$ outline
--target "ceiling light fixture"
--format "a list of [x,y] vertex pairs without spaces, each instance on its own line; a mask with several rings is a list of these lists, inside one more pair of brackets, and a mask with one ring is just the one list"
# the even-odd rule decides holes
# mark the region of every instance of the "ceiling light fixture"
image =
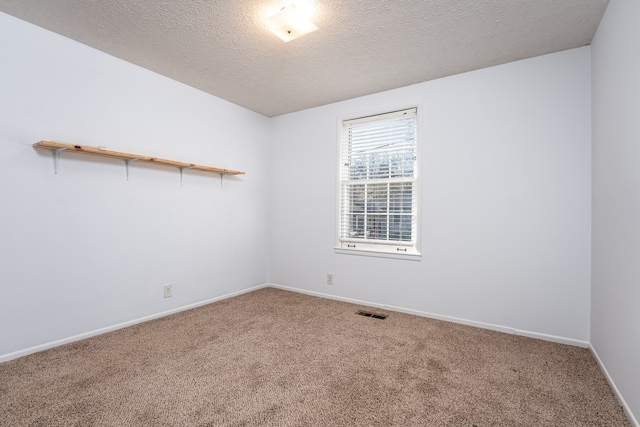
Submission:
[[294,4],[282,8],[277,14],[262,19],[262,22],[276,35],[285,42],[288,42],[318,29]]

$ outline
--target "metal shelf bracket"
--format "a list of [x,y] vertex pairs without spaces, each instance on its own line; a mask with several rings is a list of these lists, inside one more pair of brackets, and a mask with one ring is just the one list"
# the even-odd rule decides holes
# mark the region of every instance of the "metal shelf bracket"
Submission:
[[181,167],[179,168],[180,174],[180,181],[181,187],[183,184],[183,171],[186,169],[190,169],[194,167],[192,166],[189,166],[185,167]]
[[53,160],[54,166],[54,174],[58,174],[58,168],[60,153],[68,148],[64,147],[61,147],[63,148],[58,148],[52,151]]
[[129,181],[130,171],[130,165],[134,162],[138,160],[140,160],[136,158],[132,158],[134,159],[125,159],[124,162],[125,162],[126,176],[127,181]]

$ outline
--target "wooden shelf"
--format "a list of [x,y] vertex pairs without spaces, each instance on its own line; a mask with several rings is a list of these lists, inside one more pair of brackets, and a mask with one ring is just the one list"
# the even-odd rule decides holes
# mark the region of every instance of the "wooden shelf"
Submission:
[[222,175],[238,175],[245,174],[245,172],[194,164],[159,158],[128,153],[114,151],[93,147],[69,144],[52,141],[41,141],[33,145],[35,148],[51,150],[56,155],[63,151],[73,152],[83,154],[119,159],[127,162],[131,162],[135,161],[163,165],[177,168],[181,170],[188,169],[210,172]]

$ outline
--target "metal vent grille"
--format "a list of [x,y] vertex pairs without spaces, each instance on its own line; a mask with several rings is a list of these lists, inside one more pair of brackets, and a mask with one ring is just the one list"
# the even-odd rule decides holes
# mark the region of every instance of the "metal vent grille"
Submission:
[[361,316],[374,318],[376,319],[383,320],[387,318],[388,316],[386,315],[376,314],[369,312],[361,310],[360,310],[356,312],[356,314]]

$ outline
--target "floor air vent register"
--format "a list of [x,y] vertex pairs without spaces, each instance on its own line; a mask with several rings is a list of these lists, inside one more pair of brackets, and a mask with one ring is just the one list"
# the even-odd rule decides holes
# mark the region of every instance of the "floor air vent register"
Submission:
[[361,310],[360,310],[356,312],[356,314],[361,316],[374,318],[376,319],[383,320],[387,318],[389,316],[385,315],[375,314],[373,313]]

